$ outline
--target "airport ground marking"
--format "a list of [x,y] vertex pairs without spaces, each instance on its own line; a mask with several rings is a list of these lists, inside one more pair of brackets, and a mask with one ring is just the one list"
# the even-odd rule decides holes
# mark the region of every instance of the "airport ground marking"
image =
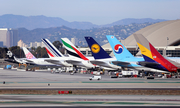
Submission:
[[[83,81],[81,82],[5,82],[5,84],[16,83],[16,84],[19,83],[48,83],[46,84],[51,83],[180,83],[180,82],[105,82],[107,81],[103,82],[98,81],[94,82],[91,82]],[[0,82],[0,83],[4,83],[2,82]]]
[[11,101],[5,102],[7,101],[2,101],[1,100],[0,105],[5,104],[109,104],[113,105],[111,104],[122,105],[158,105],[156,106],[162,105],[166,105],[164,106],[170,105],[177,106],[177,105],[179,106],[180,104],[178,103],[166,103],[168,102],[164,103],[156,103],[146,102],[148,103],[144,102],[146,103],[142,102],[112,102],[114,101],[109,102],[97,101],[99,102],[89,101],[76,101],[66,102],[60,101],[62,102],[54,101]]

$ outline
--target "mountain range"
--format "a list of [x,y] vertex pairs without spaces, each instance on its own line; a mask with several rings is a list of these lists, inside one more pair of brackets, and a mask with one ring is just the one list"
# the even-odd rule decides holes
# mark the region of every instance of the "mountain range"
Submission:
[[110,27],[116,25],[128,25],[133,23],[137,23],[138,24],[148,22],[153,23],[165,21],[167,20],[161,19],[156,19],[146,18],[140,19],[128,18],[117,21],[110,24],[100,25],[93,24],[90,22],[79,22],[75,21],[73,22],[69,22],[61,18],[55,17],[47,17],[42,15],[38,16],[28,16],[16,15],[10,14],[6,14],[1,16],[0,17],[0,28],[25,28],[29,30],[31,30],[39,28],[43,28],[58,27],[64,26],[75,29],[88,29],[95,28],[106,27]]

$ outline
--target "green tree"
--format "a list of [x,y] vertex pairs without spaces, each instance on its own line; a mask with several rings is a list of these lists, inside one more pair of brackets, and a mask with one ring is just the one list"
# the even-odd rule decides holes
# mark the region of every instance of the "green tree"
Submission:
[[62,43],[59,41],[54,41],[53,44],[58,50],[61,48],[62,48]]
[[12,52],[16,57],[21,58],[25,57],[25,55],[22,49],[18,46],[13,46],[9,48],[10,52],[11,50]]
[[39,46],[40,47],[37,47],[35,51],[34,51],[37,58],[48,58],[48,55],[45,48],[43,46],[43,48]]
[[6,58],[6,55],[5,48],[3,47],[4,48],[0,47],[0,58]]

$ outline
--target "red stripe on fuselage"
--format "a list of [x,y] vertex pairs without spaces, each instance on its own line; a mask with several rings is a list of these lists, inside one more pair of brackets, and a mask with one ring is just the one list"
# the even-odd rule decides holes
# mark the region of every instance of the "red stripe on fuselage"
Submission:
[[177,71],[177,67],[173,64],[171,63],[160,54],[149,42],[150,49],[154,60],[159,63],[163,66],[170,72]]

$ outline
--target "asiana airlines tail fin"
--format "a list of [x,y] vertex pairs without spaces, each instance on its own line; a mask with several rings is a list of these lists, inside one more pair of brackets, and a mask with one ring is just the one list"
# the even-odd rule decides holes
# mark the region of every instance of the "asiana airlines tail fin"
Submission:
[[[142,34],[134,34],[134,36],[141,51],[143,57],[145,61],[145,66],[148,66],[154,68],[163,70],[171,72],[175,72],[177,71],[177,67],[162,56],[154,47]],[[150,64],[152,65],[149,65]]]

